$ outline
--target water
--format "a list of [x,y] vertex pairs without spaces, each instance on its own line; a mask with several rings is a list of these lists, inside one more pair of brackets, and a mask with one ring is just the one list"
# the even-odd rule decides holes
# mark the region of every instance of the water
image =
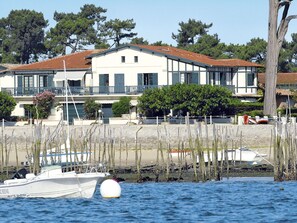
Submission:
[[272,178],[233,178],[218,182],[196,183],[146,183],[142,184],[130,183],[121,183],[122,195],[120,199],[102,199],[98,189],[93,199],[4,199],[0,200],[0,222],[109,222],[166,222],[297,222],[296,204],[297,198],[297,182],[285,182],[279,183],[273,182]]

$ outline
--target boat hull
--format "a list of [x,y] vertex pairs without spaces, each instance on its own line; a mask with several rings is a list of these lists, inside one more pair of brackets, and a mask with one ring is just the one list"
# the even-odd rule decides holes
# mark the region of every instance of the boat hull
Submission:
[[73,172],[69,173],[63,173],[58,176],[44,176],[42,175],[34,177],[31,179],[14,179],[5,181],[3,185],[0,186],[0,198],[26,197],[29,198],[92,198],[95,192],[97,184],[100,184],[108,174],[104,173],[89,173],[77,174]]
[[[260,154],[256,152],[249,149],[243,148],[239,149],[235,149],[222,151],[218,151],[217,156],[217,160],[220,161],[225,161],[227,160],[231,162],[241,162],[253,164],[256,164],[262,161],[265,156],[266,158],[266,154]],[[211,163],[214,159],[213,155],[214,156],[212,152],[210,152],[210,154],[209,158],[206,152],[204,154],[204,162],[208,163],[210,161]],[[197,158],[197,162],[199,163],[199,155]]]

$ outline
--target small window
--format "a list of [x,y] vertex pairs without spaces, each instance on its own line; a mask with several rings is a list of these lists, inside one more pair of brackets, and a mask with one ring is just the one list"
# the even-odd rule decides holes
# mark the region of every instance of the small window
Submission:
[[124,63],[125,63],[125,56],[121,56],[121,62]]
[[250,86],[254,86],[255,73],[248,73],[248,80],[246,81],[248,81],[247,85]]
[[137,63],[138,63],[138,56],[134,56],[134,62]]

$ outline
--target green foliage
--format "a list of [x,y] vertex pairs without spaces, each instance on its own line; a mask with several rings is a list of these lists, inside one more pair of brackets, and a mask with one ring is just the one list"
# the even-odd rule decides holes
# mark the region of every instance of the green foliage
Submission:
[[221,43],[220,42],[220,41],[217,34],[212,35],[208,35],[206,34],[202,36],[201,36],[195,44],[189,45],[185,48],[186,50],[201,54],[209,56],[213,58],[228,58],[224,53],[226,48],[225,44]]
[[11,115],[11,113],[14,109],[16,105],[16,102],[14,98],[5,92],[0,92],[0,119],[7,118]]
[[[33,117],[36,118],[44,119],[48,117],[51,109],[54,104],[55,96],[55,94],[49,91],[44,91],[44,92],[37,94],[33,101],[34,107],[35,107],[35,111],[33,110],[33,111],[31,110],[33,114]],[[30,108],[32,109],[34,108]]]
[[136,23],[133,22],[133,19],[124,20],[116,19],[115,19],[113,20],[108,21],[102,26],[101,31],[101,36],[102,36],[109,39],[107,40],[111,40],[113,41],[115,46],[119,46],[121,41],[126,38],[132,38],[136,36],[138,34],[136,33],[130,32],[135,28],[136,24]]
[[121,117],[122,114],[129,114],[131,105],[130,106],[131,97],[121,97],[119,101],[112,104],[112,108],[113,116],[116,117]]
[[33,10],[24,10],[12,10],[7,18],[0,19],[0,39],[2,39],[2,48],[4,52],[3,54],[2,63],[28,63],[33,61],[37,61],[39,56],[43,53],[45,53],[44,40],[44,29],[48,26],[48,21],[44,19],[43,13],[39,13]]
[[212,27],[212,23],[210,24],[206,24],[201,22],[194,19],[189,19],[188,22],[181,22],[179,23],[180,29],[178,30],[178,34],[173,34],[172,32],[172,38],[177,41],[178,47],[185,47],[191,44],[195,44],[197,40],[198,39],[203,35],[207,34],[209,28]]
[[98,103],[96,103],[94,99],[90,98],[89,98],[85,101],[84,106],[84,111],[87,119],[96,119],[97,117],[98,112],[101,107],[102,106]]
[[192,115],[222,115],[231,110],[231,108],[235,103],[236,99],[232,99],[232,92],[226,88],[218,86],[203,85],[189,84],[191,85],[183,84],[176,84],[176,85],[160,88],[162,89],[157,88],[151,89],[146,90],[141,97],[138,98],[138,107],[140,111],[146,115],[151,114],[155,114],[161,111],[165,116],[171,108],[176,111],[181,111],[185,114],[187,111]]
[[260,115],[258,116],[263,116],[263,103],[259,102],[238,102],[235,106],[235,114],[239,115],[243,115],[247,114],[248,115],[255,116],[255,114]]
[[142,37],[140,38],[136,37],[132,39],[130,43],[133,44],[145,45],[149,45],[149,42]]
[[92,4],[85,4],[81,9],[81,11],[76,14],[72,13],[63,13],[54,12],[54,18],[57,23],[55,27],[50,29],[46,37],[46,46],[51,52],[53,56],[61,54],[66,54],[66,47],[70,47],[72,49],[72,53],[91,45],[94,44],[100,45],[102,42],[100,38],[98,38],[97,32],[101,22],[105,21],[106,17],[100,15],[108,10],[96,6]]

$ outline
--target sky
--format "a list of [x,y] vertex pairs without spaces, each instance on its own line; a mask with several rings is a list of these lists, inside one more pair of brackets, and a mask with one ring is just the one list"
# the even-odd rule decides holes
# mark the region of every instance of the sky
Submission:
[[[133,19],[136,24],[136,28],[132,31],[138,33],[137,37],[142,37],[150,43],[159,41],[176,46],[176,41],[172,39],[172,33],[178,34],[179,22],[186,22],[190,19],[199,20],[206,24],[213,23],[213,25],[209,30],[209,35],[217,34],[221,42],[228,44],[245,44],[253,38],[262,38],[267,40],[267,32],[269,0],[167,0],[25,0],[10,0],[1,5],[0,18],[7,17],[12,10],[28,9],[43,13],[45,18],[49,21],[49,26],[54,28],[55,24],[53,17],[54,11],[67,13],[72,12],[77,13],[83,5],[90,4],[107,9],[106,15],[108,20],[117,18],[121,20]],[[290,41],[290,37],[291,33],[297,33],[297,21],[293,20],[290,24],[286,39]],[[291,3],[289,14],[297,14],[297,0]]]

